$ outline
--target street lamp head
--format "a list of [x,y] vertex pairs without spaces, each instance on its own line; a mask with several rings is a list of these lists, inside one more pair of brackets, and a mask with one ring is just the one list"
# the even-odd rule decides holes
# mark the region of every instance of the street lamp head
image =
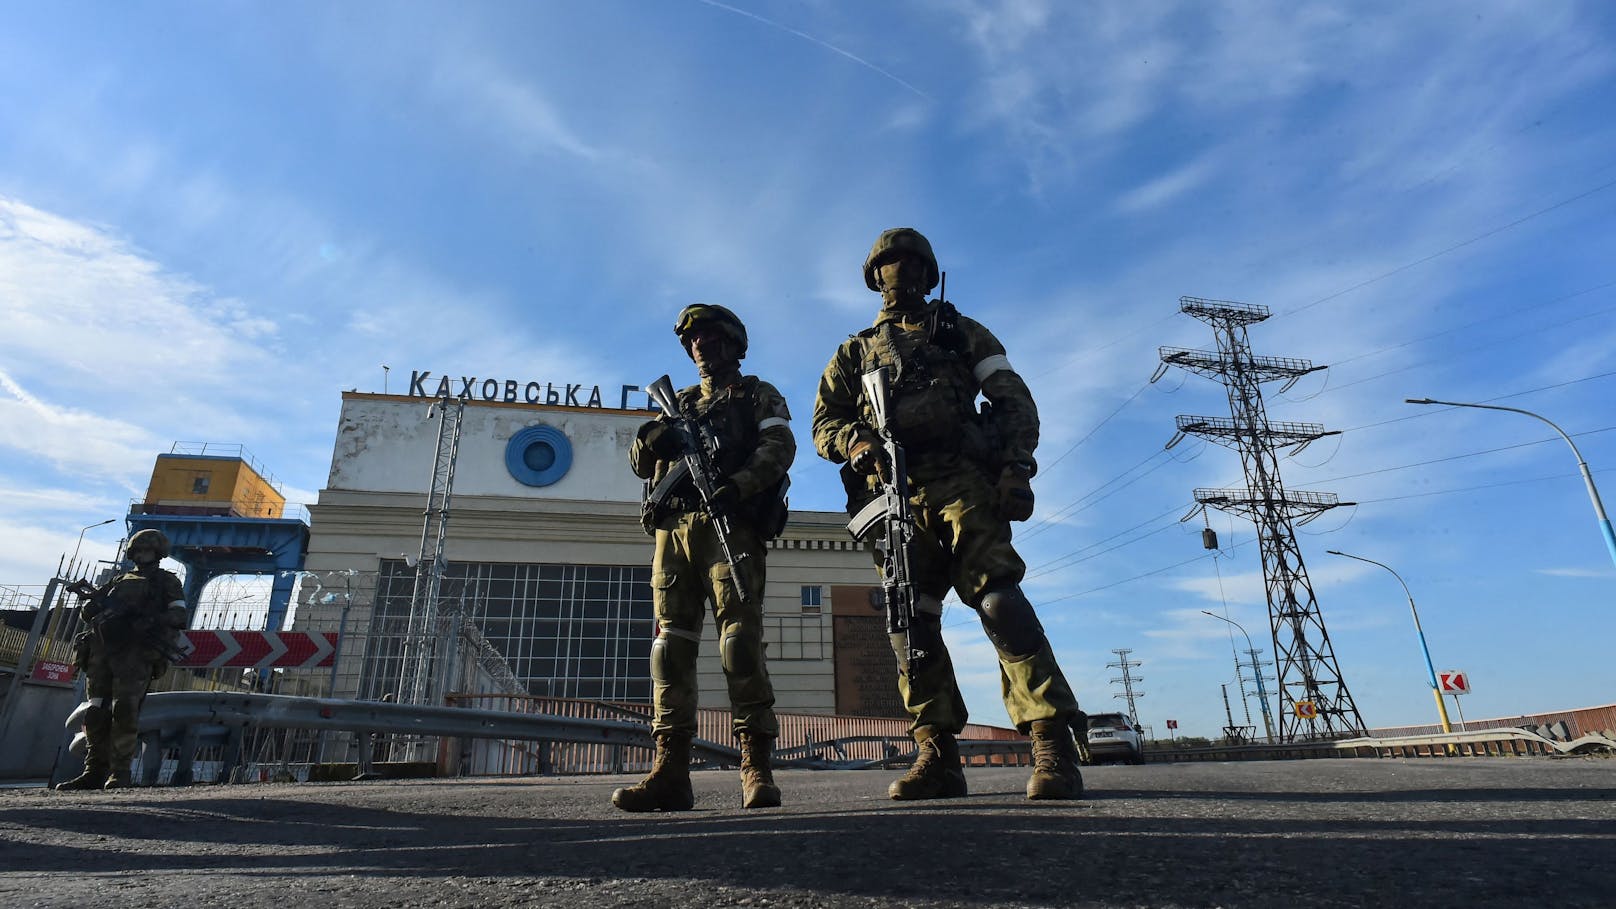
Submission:
[[1340,551],[1334,550],[1326,550],[1327,554],[1331,554],[1341,556],[1346,555]]
[[1405,399],[1405,403],[1426,405],[1439,403],[1433,399],[1427,398],[1411,399]]

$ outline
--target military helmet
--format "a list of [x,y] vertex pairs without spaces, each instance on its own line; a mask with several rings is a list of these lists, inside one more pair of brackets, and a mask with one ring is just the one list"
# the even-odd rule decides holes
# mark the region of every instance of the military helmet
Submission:
[[699,303],[687,306],[678,314],[674,331],[689,354],[690,344],[686,337],[687,333],[699,325],[708,325],[718,329],[728,335],[738,346],[737,357],[744,359],[749,344],[745,324],[730,310],[720,305]]
[[126,552],[143,545],[153,547],[159,559],[169,557],[171,550],[171,545],[167,536],[160,531],[148,528],[139,531],[130,537],[126,546]]
[[938,264],[929,241],[915,229],[906,227],[885,230],[874,244],[864,264],[863,273],[868,288],[873,291],[880,291],[876,275],[876,268],[887,253],[894,251],[910,252],[924,259],[927,265],[926,284],[923,290],[927,292],[936,287],[940,279]]

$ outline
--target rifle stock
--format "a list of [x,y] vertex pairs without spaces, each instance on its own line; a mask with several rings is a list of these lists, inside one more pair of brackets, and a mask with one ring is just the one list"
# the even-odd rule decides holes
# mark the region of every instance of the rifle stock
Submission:
[[724,560],[730,569],[731,581],[740,602],[748,603],[749,554],[736,555],[731,544],[733,529],[730,514],[714,505],[714,496],[722,480],[713,461],[717,441],[709,429],[691,414],[681,409],[669,376],[664,375],[647,386],[647,392],[667,417],[681,440],[683,450],[680,459],[701,500],[703,510],[712,523]]

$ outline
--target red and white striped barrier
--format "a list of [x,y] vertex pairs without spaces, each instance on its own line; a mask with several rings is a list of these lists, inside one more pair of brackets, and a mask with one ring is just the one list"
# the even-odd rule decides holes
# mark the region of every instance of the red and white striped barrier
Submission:
[[184,641],[180,646],[188,651],[186,656],[174,665],[184,668],[299,668],[306,669],[332,666],[337,640],[337,633],[186,630],[183,634]]

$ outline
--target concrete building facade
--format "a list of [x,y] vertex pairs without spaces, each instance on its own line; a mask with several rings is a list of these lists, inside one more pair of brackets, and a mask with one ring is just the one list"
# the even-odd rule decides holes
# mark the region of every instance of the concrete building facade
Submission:
[[[468,399],[464,407],[444,544],[445,566],[438,611],[467,629],[452,648],[481,648],[485,674],[446,679],[443,691],[503,682],[530,694],[634,702],[650,701],[648,650],[655,631],[649,583],[653,544],[639,524],[642,483],[627,469],[627,451],[639,426],[655,414],[647,409],[529,403],[505,396],[498,400]],[[311,535],[294,628],[343,631],[343,645],[330,689],[336,697],[398,697],[416,560],[422,552],[424,512],[437,463],[440,416],[428,417],[431,397],[348,392],[343,398],[329,478],[310,511]],[[780,710],[902,717],[882,615],[870,599],[875,576],[869,551],[849,538],[841,512],[795,512],[768,554],[763,631]],[[727,696],[709,615],[700,666],[702,704],[723,706]],[[805,427],[795,427],[806,453]],[[440,640],[438,659],[449,657]]]

